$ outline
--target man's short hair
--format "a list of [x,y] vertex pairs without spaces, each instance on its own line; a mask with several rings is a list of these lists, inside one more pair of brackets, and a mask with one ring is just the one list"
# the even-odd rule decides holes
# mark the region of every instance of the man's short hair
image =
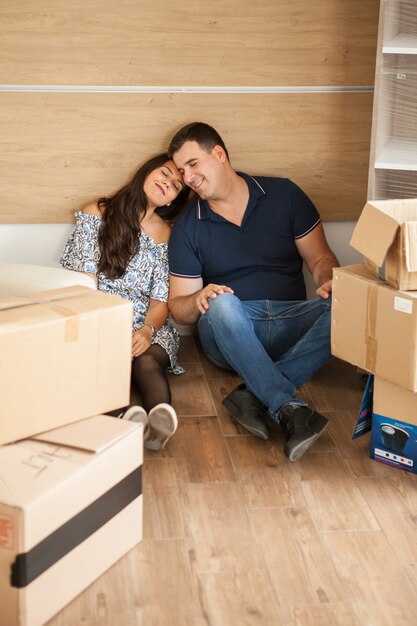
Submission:
[[171,141],[168,149],[168,153],[171,158],[177,152],[181,149],[185,142],[190,141],[196,141],[202,149],[210,153],[216,145],[220,145],[224,150],[227,157],[229,159],[228,151],[220,135],[214,128],[207,124],[202,122],[194,122],[182,127],[174,136]]

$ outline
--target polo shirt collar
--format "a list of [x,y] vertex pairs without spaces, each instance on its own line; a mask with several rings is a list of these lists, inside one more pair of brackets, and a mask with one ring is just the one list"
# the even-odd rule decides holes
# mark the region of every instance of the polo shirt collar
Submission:
[[[259,199],[266,194],[265,190],[261,186],[254,177],[241,172],[236,173],[243,178],[248,185],[249,191],[249,198],[243,222],[256,205]],[[198,197],[196,207],[196,219],[201,220],[210,219],[214,221],[224,220],[223,218],[210,209],[208,202]]]

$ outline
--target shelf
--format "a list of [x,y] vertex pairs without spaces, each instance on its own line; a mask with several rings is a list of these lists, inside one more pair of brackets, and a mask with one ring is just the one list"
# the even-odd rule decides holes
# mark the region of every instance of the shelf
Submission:
[[417,171],[417,142],[390,141],[376,158],[374,167],[378,169],[404,170],[413,171]]
[[390,41],[385,44],[382,49],[383,53],[390,54],[413,54],[417,55],[417,36],[410,34],[399,34],[394,38]]
[[376,65],[373,117],[368,184],[368,198],[393,199],[417,197],[417,0],[380,0],[380,10]]

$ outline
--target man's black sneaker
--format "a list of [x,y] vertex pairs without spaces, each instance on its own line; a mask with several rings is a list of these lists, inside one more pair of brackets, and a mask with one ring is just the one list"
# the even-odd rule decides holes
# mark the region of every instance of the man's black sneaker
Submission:
[[326,427],[329,421],[327,418],[304,405],[286,404],[279,411],[280,424],[284,432],[286,440],[284,448],[285,453],[289,460],[294,462],[300,459],[303,454],[307,451],[320,436]]
[[265,440],[269,439],[269,430],[266,419],[266,408],[255,395],[246,388],[245,384],[241,384],[222,400],[223,405],[231,415],[233,419],[251,433]]

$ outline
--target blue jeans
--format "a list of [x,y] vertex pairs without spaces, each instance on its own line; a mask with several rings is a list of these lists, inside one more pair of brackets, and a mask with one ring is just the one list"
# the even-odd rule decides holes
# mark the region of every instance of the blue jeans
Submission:
[[331,359],[330,342],[331,299],[325,300],[320,298],[307,301],[275,301],[263,300],[241,301],[233,294],[225,293],[209,300],[209,310],[200,317],[197,329],[204,352],[211,362],[223,369],[233,370],[238,373],[252,393],[267,407],[272,418],[278,422],[278,412],[282,405],[288,402],[297,402],[295,394],[298,387],[311,378],[320,367]]

